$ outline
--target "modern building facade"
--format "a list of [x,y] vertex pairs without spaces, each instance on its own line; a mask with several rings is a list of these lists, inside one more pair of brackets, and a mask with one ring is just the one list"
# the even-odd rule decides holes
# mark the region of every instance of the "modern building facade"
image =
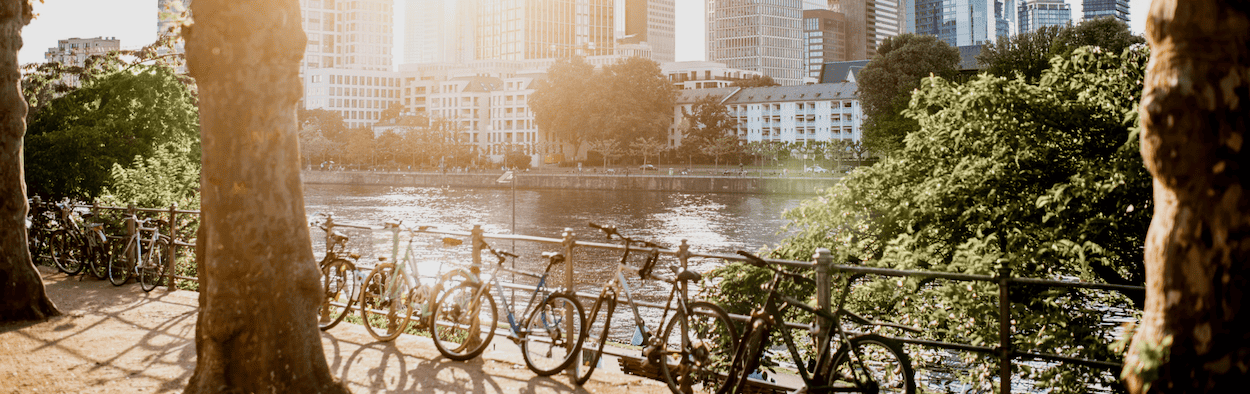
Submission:
[[[645,46],[649,53],[647,57],[659,63],[667,63],[675,61],[675,0],[624,0],[624,29],[618,29],[623,34],[618,41],[625,46],[632,44]],[[618,48],[617,54],[624,56],[638,55],[638,49],[627,48]]]
[[301,4],[303,24],[308,40],[301,72],[305,87],[303,104],[306,109],[323,109],[340,112],[348,127],[366,127],[375,123],[386,108],[400,102],[400,77],[392,69],[393,55],[391,51],[394,35],[393,0],[303,0]]
[[836,140],[861,141],[862,111],[856,94],[857,84],[849,82],[841,83],[752,88],[726,88],[683,90],[678,93],[673,125],[670,129],[669,141],[671,146],[680,146],[684,129],[689,125],[683,114],[691,112],[695,103],[709,96],[718,97],[738,124],[733,131],[740,141],[747,142],[770,141],[796,143],[826,142]]
[[783,85],[796,85],[801,83],[806,74],[801,0],[708,0],[707,37],[708,61],[725,63],[732,68],[757,71]]
[[1090,20],[1105,17],[1113,17],[1118,19],[1126,24],[1130,24],[1130,15],[1129,0],[1083,0],[1083,20]]
[[432,63],[447,62],[451,60],[457,31],[453,28],[454,19],[449,18],[445,0],[406,0],[405,31],[405,48],[404,63]]
[[1019,6],[1018,25],[1018,34],[1030,32],[1046,26],[1064,26],[1072,23],[1071,6],[1063,0],[1022,0]]
[[120,40],[115,37],[97,37],[93,38],[71,38],[58,41],[57,47],[49,48],[45,53],[45,61],[80,67],[84,65],[86,60],[93,55],[102,55],[112,51],[120,50]]
[[803,10],[807,76],[809,77],[819,79],[823,64],[828,62],[847,61],[846,19],[844,14],[827,10]]
[[979,46],[1005,36],[1016,34],[1018,13],[1017,0],[914,0],[913,7],[907,8],[907,23],[910,33],[933,35],[955,47],[968,46]]
[[506,60],[519,60],[566,57],[574,55],[595,56],[614,54],[615,42],[614,0],[478,0],[476,23],[475,59]]
[[681,90],[696,89],[705,89],[729,87],[735,82],[753,77],[763,76],[757,71],[734,69],[723,63],[713,62],[689,61],[685,62],[666,63],[661,65],[661,71],[669,81],[673,83],[676,88]]

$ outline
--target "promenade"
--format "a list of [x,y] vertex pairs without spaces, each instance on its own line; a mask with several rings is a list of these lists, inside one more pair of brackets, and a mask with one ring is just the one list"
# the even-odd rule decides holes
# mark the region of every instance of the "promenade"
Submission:
[[[0,325],[0,393],[180,393],[194,371],[196,354],[193,338],[198,306],[198,293],[187,291],[168,292],[162,288],[146,294],[135,283],[120,287],[92,278],[68,277],[48,267],[38,267],[50,297],[65,314],[44,322]],[[469,394],[518,393],[668,393],[667,387],[661,382],[623,374],[612,370],[599,370],[585,387],[577,387],[564,374],[542,379],[527,369],[515,346],[499,337],[481,358],[461,363],[442,358],[428,338],[404,335],[392,342],[376,342],[361,326],[343,323],[322,335],[327,360],[333,375],[346,382],[354,393],[456,393]]]

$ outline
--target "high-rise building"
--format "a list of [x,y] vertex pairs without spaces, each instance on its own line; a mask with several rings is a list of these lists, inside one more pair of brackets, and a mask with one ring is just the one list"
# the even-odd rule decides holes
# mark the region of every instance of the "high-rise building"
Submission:
[[1083,20],[1090,20],[1105,17],[1114,17],[1120,20],[1126,24],[1130,24],[1129,9],[1129,0],[1083,0]]
[[405,53],[403,63],[434,63],[447,61],[456,31],[449,28],[449,21],[446,14],[445,0],[406,0],[405,31]]
[[827,0],[829,10],[841,13],[845,16],[846,52],[846,60],[860,60],[869,59],[876,55],[876,48],[887,38],[896,36],[908,32],[908,20],[904,0]]
[[398,73],[392,71],[392,51],[394,33],[393,0],[306,0],[302,3],[303,25],[308,39],[301,71],[304,83],[303,107],[310,109],[320,108],[339,112],[350,127],[361,127],[371,125],[379,119],[381,112],[391,105],[397,105],[400,99]]
[[804,10],[804,30],[806,45],[807,76],[819,79],[824,63],[846,61],[846,19],[844,14],[827,10],[810,10]]
[[979,46],[1003,36],[1016,34],[1016,20],[1018,16],[1017,0],[915,0],[913,6],[906,10],[907,18],[906,26],[911,33],[933,35],[953,46]]
[[614,0],[480,0],[477,7],[475,49],[476,59],[508,60],[520,60],[564,57],[573,55],[594,56],[613,54],[615,47]]
[[725,63],[730,68],[757,71],[783,85],[798,85],[807,74],[804,66],[805,54],[803,39],[802,0],[708,0],[707,37],[708,61]]
[[1068,24],[1072,21],[1071,14],[1071,7],[1062,0],[1023,0],[1019,6],[1018,29],[1019,33],[1031,32],[1045,26],[1063,26]]
[[[643,44],[649,47],[651,60],[661,63],[675,62],[675,0],[624,0],[624,35],[619,42],[626,44]],[[630,54],[617,52],[624,56]]]

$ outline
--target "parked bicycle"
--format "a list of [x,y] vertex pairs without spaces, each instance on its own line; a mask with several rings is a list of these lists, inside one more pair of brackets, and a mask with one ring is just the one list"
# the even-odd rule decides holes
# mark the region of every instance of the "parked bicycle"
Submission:
[[[169,236],[160,233],[160,228],[166,225],[166,221],[157,218],[139,219],[132,214],[128,221],[133,221],[136,230],[128,239],[120,250],[109,263],[108,278],[113,285],[120,286],[126,282],[132,274],[136,276],[144,291],[150,291],[163,283],[165,269],[167,265],[166,256],[171,240]],[[150,236],[144,237],[144,232]],[[144,226],[152,223],[150,227]]]
[[[392,232],[392,253],[389,259],[395,263],[388,263],[385,256],[379,256],[380,263],[374,267],[363,282],[359,298],[360,309],[366,330],[375,338],[382,341],[392,340],[405,332],[415,319],[417,330],[430,328],[431,318],[437,296],[441,292],[443,283],[452,283],[454,277],[468,278],[473,275],[466,270],[458,268],[445,273],[435,281],[420,275],[412,244],[417,232],[426,230],[431,226],[421,225],[404,227],[397,220],[384,223],[383,230]],[[399,240],[401,232],[405,232],[410,236],[402,258],[399,258]]]
[[321,274],[324,296],[318,312],[318,323],[321,330],[327,330],[334,327],[348,315],[359,294],[360,284],[363,281],[355,263],[361,256],[346,250],[350,238],[335,230],[336,226],[370,230],[370,227],[340,224],[335,223],[332,215],[317,215],[324,218],[321,222],[314,221],[311,225],[320,229],[325,233],[326,254],[318,264]]
[[[526,365],[539,376],[552,375],[570,366],[582,345],[585,319],[581,305],[568,289],[548,287],[547,280],[553,267],[565,261],[562,253],[543,253],[543,257],[549,261],[542,275],[504,268],[503,263],[509,258],[518,258],[514,254],[494,249],[483,243],[482,248],[496,257],[497,261],[492,272],[481,277],[474,276],[447,291],[435,307],[433,336],[436,346],[443,355],[454,360],[468,360],[481,354],[494,337],[498,318],[495,300],[491,293],[492,286],[503,303],[507,319],[508,338],[520,346]],[[509,272],[538,279],[532,294],[523,311],[525,317],[518,323],[513,303],[505,295],[499,272]]]
[[[853,392],[868,393],[916,393],[916,388],[909,358],[898,342],[873,333],[851,336],[841,325],[843,318],[861,326],[878,327],[889,326],[919,333],[919,329],[891,323],[872,321],[843,308],[852,283],[864,274],[849,275],[833,313],[817,309],[800,300],[780,294],[777,285],[783,280],[815,285],[815,281],[798,274],[774,267],[764,260],[747,252],[739,251],[749,264],[774,271],[773,278],[763,287],[767,295],[763,304],[755,310],[738,343],[728,375],[728,380],[717,393],[747,393],[749,376],[759,367],[765,351],[770,348],[770,338],[774,332],[779,333],[806,388],[807,393]],[[815,356],[805,360],[785,320],[785,314],[790,306],[814,315],[816,319]],[[833,347],[836,337],[837,347]]]
[[82,232],[77,223],[76,215],[70,202],[66,200],[55,204],[57,228],[51,234],[49,239],[50,245],[50,255],[57,269],[71,276],[81,273],[88,264],[89,258],[85,250],[81,236]]
[[[723,308],[708,302],[688,300],[685,290],[688,283],[701,281],[701,274],[672,267],[675,278],[665,278],[652,274],[658,261],[660,244],[621,235],[614,227],[590,223],[591,227],[601,230],[609,240],[614,236],[621,239],[624,247],[616,272],[616,277],[603,287],[588,316],[587,333],[588,354],[576,380],[578,384],[584,384],[593,373],[603,354],[620,290],[624,291],[644,346],[642,353],[645,367],[656,366],[673,393],[689,393],[696,390],[713,392],[724,381],[732,355],[732,342],[737,336],[736,327]],[[638,275],[640,279],[662,280],[672,286],[659,321],[664,327],[661,335],[649,328],[642,318],[625,275],[626,270]],[[645,249],[646,258],[642,267],[635,269],[627,264],[629,256],[635,246]]]
[[39,196],[35,196],[28,200],[29,207],[28,216],[26,222],[28,233],[28,245],[34,265],[44,263],[55,266],[52,260],[51,235],[56,229],[55,211],[49,208],[49,204],[43,202]]

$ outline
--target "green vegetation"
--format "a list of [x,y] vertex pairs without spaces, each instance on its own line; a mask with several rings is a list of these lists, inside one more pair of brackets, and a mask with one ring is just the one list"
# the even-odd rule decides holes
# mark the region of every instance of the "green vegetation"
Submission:
[[1105,17],[1070,26],[1047,26],[1034,31],[1000,39],[985,45],[976,60],[986,67],[986,72],[998,76],[1008,78],[1020,75],[1032,82],[1038,81],[1044,71],[1050,67],[1050,59],[1057,56],[1067,58],[1078,48],[1086,46],[1096,46],[1109,53],[1120,53],[1134,44],[1144,44],[1144,38],[1132,35],[1126,24],[1112,17]]
[[948,80],[956,75],[960,58],[958,50],[933,36],[908,34],[885,39],[878,49],[879,56],[872,59],[859,74],[859,96],[865,119],[862,132],[864,145],[877,156],[887,156],[902,149],[904,137],[920,128],[915,119],[903,115],[902,111],[907,108],[913,91],[918,88],[922,79],[934,75]]
[[[1142,247],[1152,209],[1151,178],[1140,161],[1137,110],[1148,51],[1140,45],[1119,54],[1081,48],[1067,58],[1055,57],[1036,83],[1020,78],[1007,79],[983,74],[961,85],[938,77],[926,78],[903,114],[920,126],[905,138],[903,147],[877,164],[854,172],[840,184],[786,214],[794,234],[773,251],[770,257],[807,260],[819,246],[831,249],[839,261],[861,261],[866,266],[994,275],[1002,268],[1011,269],[1012,276],[1140,285],[1144,282]],[[994,347],[997,342],[997,285],[986,283],[871,277],[856,287],[848,302],[861,314],[925,328],[924,338]],[[1141,310],[1141,295],[1017,285],[1012,291],[1014,344],[1018,350],[1106,360],[1120,357],[1109,348],[1115,327],[1103,322],[1108,310]],[[1085,392],[1094,385],[1116,386],[1116,373],[1072,365],[1035,369],[1017,363],[1016,376],[1031,378],[1058,393]],[[962,378],[988,389],[997,373],[995,357],[959,352],[970,368]],[[747,267],[732,264],[718,272],[726,277],[721,289],[749,288],[764,279]],[[927,349],[917,363],[935,363],[943,353]],[[749,308],[752,302],[725,295],[731,307]]]

